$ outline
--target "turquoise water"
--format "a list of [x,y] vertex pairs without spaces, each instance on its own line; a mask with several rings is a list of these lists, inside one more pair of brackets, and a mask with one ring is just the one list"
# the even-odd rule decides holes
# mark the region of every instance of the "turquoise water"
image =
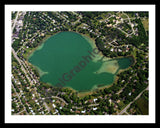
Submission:
[[[40,80],[46,83],[48,83],[54,86],[65,87],[70,87],[78,91],[87,91],[99,86],[109,85],[113,83],[116,73],[119,69],[123,69],[128,68],[131,64],[132,63],[130,59],[130,58],[109,59],[108,61],[106,60],[104,61],[96,58],[102,58],[102,55],[99,54],[97,49],[94,50],[97,52],[93,52],[93,49],[96,47],[90,43],[93,41],[90,41],[83,36],[77,33],[73,32],[61,32],[54,35],[49,38],[36,50],[35,50],[29,58],[28,61],[32,64],[37,67],[40,73]],[[113,69],[116,71],[112,72],[112,70]],[[103,67],[105,69],[102,71]]]

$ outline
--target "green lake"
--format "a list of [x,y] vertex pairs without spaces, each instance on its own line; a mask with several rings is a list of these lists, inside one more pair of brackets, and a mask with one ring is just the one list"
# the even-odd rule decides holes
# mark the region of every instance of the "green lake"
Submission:
[[40,80],[43,82],[48,83],[54,86],[64,87],[68,87],[72,88],[77,91],[88,91],[96,88],[99,87],[110,85],[114,82],[116,74],[117,74],[120,69],[125,69],[129,67],[133,62],[133,58],[131,57],[112,59],[104,57],[101,52],[99,52],[95,45],[94,41],[93,41],[87,37],[77,33],[73,32],[60,32],[50,37],[29,56],[28,61],[38,69],[40,74]]

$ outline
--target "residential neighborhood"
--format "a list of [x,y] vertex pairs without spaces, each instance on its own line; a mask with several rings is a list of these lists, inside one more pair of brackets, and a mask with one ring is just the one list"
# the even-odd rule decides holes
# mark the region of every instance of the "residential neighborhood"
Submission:
[[[12,53],[11,78],[12,100],[11,98],[12,107],[11,111],[12,115],[148,115],[148,109],[142,110],[144,106],[139,101],[143,101],[148,108],[149,76],[148,69],[149,60],[148,31],[148,27],[146,27],[146,23],[148,23],[148,12],[129,12],[125,11],[109,12],[94,12],[72,11],[56,11],[52,12],[46,11],[14,11],[12,14],[12,39],[11,43],[12,47],[11,51]],[[48,37],[62,31],[70,31],[79,33],[91,38],[94,42],[100,52],[108,58],[123,57],[133,56],[135,62],[131,67],[121,72],[117,75],[116,80],[110,87],[105,87],[92,91],[89,93],[80,93],[70,88],[63,88],[52,86],[41,81],[39,73],[37,69],[32,64],[28,62],[28,58],[35,49],[40,46]]]

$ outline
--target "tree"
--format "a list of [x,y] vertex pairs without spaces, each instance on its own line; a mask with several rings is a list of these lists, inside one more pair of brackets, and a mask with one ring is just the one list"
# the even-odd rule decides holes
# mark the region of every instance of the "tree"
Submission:
[[16,92],[18,92],[19,94],[20,91],[18,87],[16,87]]
[[113,94],[111,98],[115,101],[118,99],[118,95],[117,94]]
[[129,101],[125,99],[124,103],[127,104],[129,103]]
[[108,88],[105,88],[104,91],[107,95],[108,94],[111,92]]
[[16,105],[17,106],[15,102],[12,103],[12,108],[16,109]]
[[21,39],[20,41],[20,39],[15,39],[15,40],[12,44],[13,49],[16,51],[20,48],[21,45],[22,47],[22,44],[20,44]]
[[113,114],[114,112],[114,106],[112,104],[109,108],[109,114]]
[[21,100],[23,104],[25,104],[25,100],[22,98]]

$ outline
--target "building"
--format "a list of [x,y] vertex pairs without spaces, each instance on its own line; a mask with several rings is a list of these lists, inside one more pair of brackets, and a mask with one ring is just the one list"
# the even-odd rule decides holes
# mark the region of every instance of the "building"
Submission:
[[57,107],[55,105],[55,104],[52,104],[53,108]]
[[127,95],[131,96],[131,92]]
[[93,109],[93,110],[97,110],[97,107],[96,107],[94,108]]
[[117,100],[117,103],[121,102],[119,101],[121,100]]
[[112,51],[113,53],[114,49],[112,47],[110,51]]
[[98,101],[97,100],[97,98],[93,99],[94,102]]
[[81,113],[85,113],[87,111],[85,110],[83,111],[81,111]]

